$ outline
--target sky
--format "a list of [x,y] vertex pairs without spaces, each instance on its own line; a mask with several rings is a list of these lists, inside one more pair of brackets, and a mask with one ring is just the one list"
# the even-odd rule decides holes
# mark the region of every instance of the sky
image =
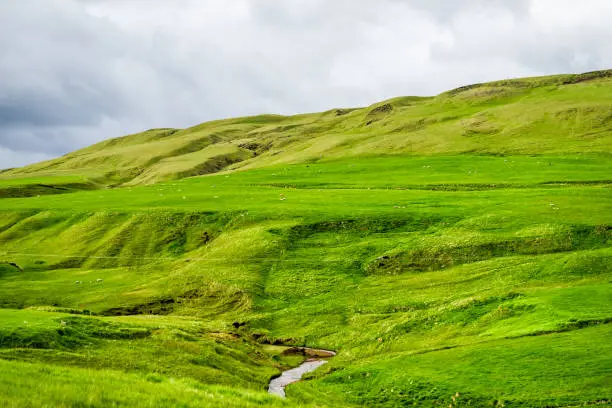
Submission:
[[375,0],[0,0],[0,168],[15,167],[55,157],[102,140],[157,127],[183,128],[209,120],[264,113],[290,114],[328,110],[332,108],[365,106],[391,97],[407,95],[433,95],[458,86],[505,78],[579,72],[612,68],[612,0]]

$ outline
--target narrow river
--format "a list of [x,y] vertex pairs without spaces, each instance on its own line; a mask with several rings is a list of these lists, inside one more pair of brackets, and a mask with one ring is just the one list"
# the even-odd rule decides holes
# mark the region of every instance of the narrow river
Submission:
[[[270,381],[268,392],[275,395],[285,398],[285,387],[290,384],[299,381],[302,377],[305,374],[313,371],[327,363],[326,360],[315,358],[310,358],[298,367],[282,372],[280,377],[275,378]],[[332,351],[303,348],[299,348],[298,350],[307,356],[328,357],[333,357],[336,353]]]

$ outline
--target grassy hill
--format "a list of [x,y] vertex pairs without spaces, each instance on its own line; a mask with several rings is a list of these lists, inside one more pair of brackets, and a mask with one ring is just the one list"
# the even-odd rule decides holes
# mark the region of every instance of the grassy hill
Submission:
[[[612,197],[612,70],[586,74],[509,80],[460,88],[431,98],[398,98],[365,108],[286,117],[269,115],[212,122],[183,130],[155,130],[106,141],[54,160],[0,173],[0,203],[0,401],[6,406],[385,406],[563,407],[608,404],[612,402]],[[302,345],[336,350],[339,354],[305,381],[287,387],[287,401],[265,394],[268,379],[300,361],[301,357],[283,354],[285,346]]]
[[135,186],[230,170],[258,168],[272,165],[316,162],[321,160],[388,155],[482,154],[487,155],[534,154],[610,153],[612,147],[609,135],[612,118],[609,98],[612,70],[582,74],[508,80],[462,87],[434,97],[400,97],[359,109],[337,109],[321,113],[290,116],[266,115],[209,122],[187,129],[155,129],[133,135],[107,140],[56,159],[0,173],[0,188],[6,189],[6,178],[12,179],[12,187],[17,187],[15,178],[21,179],[22,185],[43,184],[46,177],[51,177],[48,184],[73,186],[84,185]]

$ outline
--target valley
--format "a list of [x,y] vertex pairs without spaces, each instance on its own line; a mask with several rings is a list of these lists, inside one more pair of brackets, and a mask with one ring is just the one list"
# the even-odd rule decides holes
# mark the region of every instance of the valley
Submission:
[[[181,130],[155,130],[110,140],[53,160],[0,173],[0,401],[7,406],[280,406],[293,407],[411,406],[572,407],[612,402],[612,164],[612,70],[593,73],[500,81],[461,88],[428,98],[401,97],[363,108],[285,117],[270,115],[211,122]],[[286,388],[286,400],[267,393],[269,380],[304,362],[308,356],[282,352],[288,347],[307,347],[337,351],[335,358]]]

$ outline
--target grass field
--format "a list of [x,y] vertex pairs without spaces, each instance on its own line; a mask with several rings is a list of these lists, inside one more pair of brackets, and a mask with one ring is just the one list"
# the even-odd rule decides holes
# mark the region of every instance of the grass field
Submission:
[[[399,98],[364,109],[344,110],[287,118],[273,115],[207,123],[188,130],[158,130],[108,141],[53,161],[1,173],[0,192],[18,186],[22,191],[0,200],[0,406],[380,406],[567,407],[612,403],[612,189],[612,107],[607,99],[612,85],[608,71],[598,74],[525,79],[467,87],[430,98]],[[272,345],[303,345],[338,350],[338,355],[304,381],[287,387],[287,401],[265,394],[268,379],[301,360]],[[65,194],[33,194],[37,185],[87,184]],[[128,158],[145,145],[139,169],[132,168]]]

